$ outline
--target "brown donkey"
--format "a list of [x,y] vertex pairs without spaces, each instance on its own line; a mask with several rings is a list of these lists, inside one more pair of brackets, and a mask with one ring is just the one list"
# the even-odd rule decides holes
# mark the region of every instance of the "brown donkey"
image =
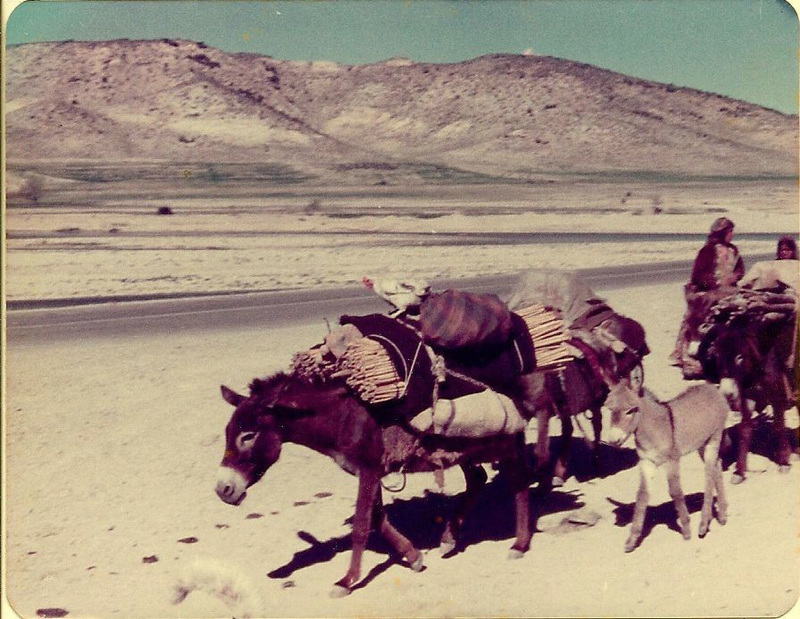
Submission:
[[725,497],[719,453],[725,423],[729,409],[725,398],[714,385],[704,384],[691,387],[675,398],[663,404],[643,389],[635,390],[624,383],[619,383],[612,388],[605,404],[611,411],[611,428],[608,442],[619,447],[633,432],[639,458],[640,484],[637,495],[631,531],[625,545],[625,552],[631,552],[639,543],[649,501],[649,485],[661,467],[665,467],[669,492],[677,511],[679,526],[684,539],[690,539],[690,519],[680,482],[679,461],[682,456],[697,450],[705,464],[705,488],[698,536],[703,537],[707,534],[712,516],[712,506],[715,488],[717,496],[717,520],[724,525],[726,521],[727,504]]
[[[467,478],[467,488],[462,503],[462,509],[474,502],[474,496],[486,478],[475,474],[475,464],[482,462],[501,462],[508,473],[515,495],[516,521],[516,538],[509,556],[518,558],[529,549],[531,537],[529,509],[529,489],[524,465],[522,433],[469,439],[457,439],[434,436],[413,436],[397,426],[381,427],[368,409],[342,385],[312,385],[294,376],[280,373],[264,381],[256,380],[250,385],[250,396],[240,395],[223,386],[222,397],[236,408],[226,427],[226,447],[217,479],[216,492],[223,501],[237,506],[244,498],[248,487],[256,483],[279,457],[282,444],[288,442],[302,445],[333,458],[345,471],[358,476],[359,486],[353,523],[351,560],[347,574],[335,584],[332,596],[347,595],[361,578],[361,561],[370,531],[375,527],[414,571],[422,570],[422,553],[388,521],[381,497],[381,479],[401,464],[392,454],[402,453],[403,470],[407,472],[428,472],[460,464]],[[442,539],[443,548],[451,549],[457,528],[464,519],[460,512],[447,526]]]

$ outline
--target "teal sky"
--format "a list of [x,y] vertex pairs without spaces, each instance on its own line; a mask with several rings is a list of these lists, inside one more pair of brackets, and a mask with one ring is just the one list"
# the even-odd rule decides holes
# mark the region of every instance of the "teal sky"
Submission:
[[77,40],[182,38],[200,41],[230,52],[252,52],[282,59],[329,60],[356,65],[401,56],[422,62],[455,62],[491,53],[533,53],[579,61],[639,77],[723,94],[789,113],[798,113],[798,18],[791,5],[782,0],[296,0],[244,2],[232,0],[168,0],[56,1],[28,0],[13,10],[6,28],[6,44],[72,39]]

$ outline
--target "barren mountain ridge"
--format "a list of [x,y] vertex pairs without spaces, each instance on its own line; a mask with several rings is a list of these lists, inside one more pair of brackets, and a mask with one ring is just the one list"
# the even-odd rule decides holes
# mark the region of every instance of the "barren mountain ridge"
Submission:
[[514,178],[537,172],[651,171],[705,175],[795,175],[797,170],[798,117],[715,94],[630,77],[585,64],[549,57],[518,55],[491,55],[453,64],[425,64],[399,58],[363,65],[278,60],[267,56],[227,53],[195,41],[169,40],[37,43],[7,49],[7,155],[10,161],[44,159],[275,162],[306,171],[321,166],[343,169],[392,167],[404,163],[441,165]]

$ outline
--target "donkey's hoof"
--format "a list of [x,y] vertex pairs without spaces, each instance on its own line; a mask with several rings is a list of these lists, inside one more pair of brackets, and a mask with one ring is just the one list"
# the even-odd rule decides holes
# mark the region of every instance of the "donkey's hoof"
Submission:
[[745,481],[745,476],[742,475],[738,473],[734,473],[731,478],[731,484],[736,485],[740,484]]
[[511,548],[509,551],[508,558],[510,560],[515,560],[523,558],[526,554],[524,552],[520,550],[515,548]]
[[788,473],[790,470],[790,465],[786,464],[782,464],[784,465],[779,465],[778,469],[779,473],[784,474]]
[[631,552],[636,548],[638,544],[638,540],[632,539],[628,539],[625,544],[624,546],[624,550],[627,554]]
[[442,541],[439,546],[439,552],[441,556],[447,556],[451,554],[451,553],[455,551],[456,545],[455,541]]
[[418,551],[418,556],[412,561],[409,564],[410,569],[415,572],[421,572],[424,567],[424,557],[422,553]]
[[565,481],[562,477],[558,476],[553,476],[552,481],[552,487],[556,488],[557,487],[563,487],[565,483]]
[[347,597],[352,591],[348,588],[338,584],[333,587],[329,594],[329,597],[337,599]]
[[[699,529],[698,534],[699,538],[704,538],[707,534],[709,530],[709,526],[705,524],[705,526],[701,525]],[[687,539],[689,538],[684,538]]]

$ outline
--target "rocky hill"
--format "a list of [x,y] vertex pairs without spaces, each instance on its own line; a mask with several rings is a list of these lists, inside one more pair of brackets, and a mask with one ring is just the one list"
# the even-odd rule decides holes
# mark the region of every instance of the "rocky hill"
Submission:
[[10,161],[38,159],[149,160],[216,162],[274,162],[306,169],[322,166],[356,169],[409,163],[439,165],[511,177],[538,172],[652,171],[683,174],[724,175],[794,175],[798,165],[798,117],[711,93],[634,78],[581,63],[540,56],[492,55],[454,64],[424,64],[398,58],[358,67],[327,62],[284,61],[265,56],[227,53],[196,42],[181,40],[36,43],[7,49],[7,155]]

